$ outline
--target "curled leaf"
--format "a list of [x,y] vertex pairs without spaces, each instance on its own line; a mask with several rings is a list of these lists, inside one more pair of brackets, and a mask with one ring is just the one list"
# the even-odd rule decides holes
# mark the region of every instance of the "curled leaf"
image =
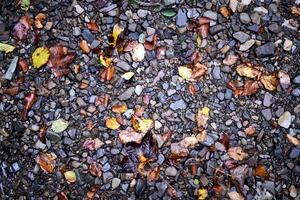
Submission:
[[240,147],[232,147],[228,149],[228,155],[235,160],[243,160],[248,157],[248,154],[244,152],[242,148]]
[[204,128],[206,128],[208,119],[209,119],[209,113],[210,109],[208,107],[204,107],[201,109],[199,109],[196,115],[196,121],[198,129],[200,130]]
[[36,101],[37,99],[36,93],[34,92],[29,93],[25,98],[24,101],[24,108],[21,114],[21,119],[24,120],[26,119],[27,113],[31,108]]
[[40,47],[36,49],[32,55],[32,59],[33,65],[34,68],[38,69],[47,63],[50,55],[48,48],[44,47]]
[[300,146],[300,139],[299,141],[296,137],[289,135],[291,134],[287,134],[286,136],[289,142],[290,142],[294,145],[296,146]]
[[144,45],[145,49],[149,50],[149,51],[153,50],[156,46],[158,37],[156,33],[153,37],[153,38],[152,42],[146,41],[145,41]]
[[139,144],[141,143],[143,138],[146,135],[143,133],[139,133],[137,132],[133,129],[129,127],[127,129],[120,132],[119,135],[119,141],[120,139],[121,143],[126,144],[132,142]]
[[113,117],[114,118],[108,118],[105,123],[107,128],[114,130],[118,129],[120,126],[120,125],[117,120],[117,119]]
[[52,173],[55,166],[55,159],[58,157],[53,153],[40,153],[42,154],[38,155],[36,160],[37,162],[40,166],[42,170],[48,173]]
[[72,183],[76,182],[76,175],[74,171],[66,171],[64,174],[64,176],[66,179],[68,183]]
[[43,26],[42,21],[46,19],[46,15],[44,13],[40,13],[36,15],[35,18],[35,22],[34,20],[35,26],[36,28],[40,29],[44,27],[44,24]]
[[5,53],[9,53],[13,51],[15,48],[15,46],[3,43],[0,42],[0,51],[4,51]]
[[115,70],[116,69],[112,66],[108,67],[107,67],[104,69],[103,70],[100,74],[101,81],[108,81],[112,80]]
[[186,80],[190,80],[192,76],[192,69],[191,69],[187,67],[183,66],[178,68],[178,72],[181,77]]
[[246,64],[241,64],[237,66],[236,70],[239,75],[242,76],[250,78],[254,78],[258,76],[260,71],[258,69],[256,66],[253,66],[249,63],[244,63]]

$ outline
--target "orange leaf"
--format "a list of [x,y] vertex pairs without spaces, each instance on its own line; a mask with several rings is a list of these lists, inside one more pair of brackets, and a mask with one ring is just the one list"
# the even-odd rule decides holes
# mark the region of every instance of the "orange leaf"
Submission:
[[99,27],[95,21],[91,21],[87,23],[86,26],[87,28],[93,32],[98,33],[100,32],[100,28]]
[[192,96],[193,95],[194,96],[196,92],[196,88],[195,88],[194,84],[189,84],[188,89]]
[[204,64],[196,63],[194,67],[193,66],[192,74],[192,78],[196,80],[197,79],[198,79],[204,75],[206,74],[207,70],[207,68]]
[[153,37],[153,41],[152,42],[146,41],[145,41],[144,45],[145,49],[149,50],[149,51],[153,50],[156,46],[158,37],[156,33]]
[[25,98],[24,101],[24,108],[21,114],[21,119],[24,120],[26,119],[27,113],[31,108],[36,101],[37,99],[36,93],[34,92],[29,93]]
[[243,160],[248,157],[248,154],[244,152],[242,148],[240,147],[232,147],[228,149],[228,155],[235,160]]
[[86,40],[81,40],[79,44],[80,47],[83,52],[84,53],[88,54],[90,52],[90,48]]
[[147,175],[147,180],[151,182],[153,182],[157,181],[160,177],[160,171],[159,167],[154,167],[156,168],[151,169],[149,173]]
[[253,126],[251,126],[245,129],[245,131],[246,135],[253,136],[256,132],[256,128]]
[[278,79],[276,75],[274,74],[270,74],[272,75],[262,75],[260,78],[260,80],[266,89],[271,91],[275,91],[277,88],[279,81],[278,83]]
[[290,142],[296,146],[300,146],[300,140],[299,140],[295,137],[294,137],[289,134],[286,135],[286,136],[289,142]]
[[253,172],[254,177],[255,176],[258,176],[264,178],[268,178],[269,176],[269,172],[268,174],[266,167],[264,165],[260,165],[258,166],[257,166]]
[[227,18],[230,17],[231,13],[232,14],[231,10],[227,7],[221,7],[219,10],[219,11],[223,16],[223,17]]
[[40,29],[44,27],[44,24],[43,26],[42,21],[46,19],[46,15],[42,13],[38,13],[35,17],[35,22],[34,20],[35,26],[36,28]]
[[115,68],[111,66],[112,67],[107,67],[101,72],[100,76],[102,81],[110,81],[113,77],[115,69]]
[[115,130],[119,128],[120,126],[120,125],[117,120],[116,118],[108,118],[106,121],[106,127],[110,129]]
[[39,155],[38,154],[37,161],[37,162],[40,166],[43,171],[50,173],[52,173],[55,166],[55,159],[57,158],[55,154],[53,153],[43,153]]
[[126,112],[128,108],[127,108],[126,104],[118,104],[120,105],[116,105],[112,106],[112,111],[119,114]]

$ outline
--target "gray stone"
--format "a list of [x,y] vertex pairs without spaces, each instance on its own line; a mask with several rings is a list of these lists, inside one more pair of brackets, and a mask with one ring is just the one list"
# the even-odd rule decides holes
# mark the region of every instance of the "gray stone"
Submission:
[[94,35],[91,33],[89,29],[84,29],[81,34],[82,34],[83,38],[90,44],[92,44],[95,39]]
[[107,172],[103,173],[103,179],[104,183],[108,183],[113,177],[113,174],[110,172]]
[[170,107],[172,110],[185,109],[186,108],[186,104],[185,104],[184,100],[180,99],[181,100],[178,100],[173,103],[171,103]]
[[9,66],[7,71],[6,72],[4,76],[4,78],[8,80],[12,80],[13,77],[16,69],[19,57],[17,56],[15,56],[11,62]]
[[254,8],[254,12],[255,12],[261,15],[265,15],[268,14],[268,10],[265,8],[261,6],[262,7],[258,7]]
[[167,167],[165,171],[166,176],[176,176],[177,172],[177,169],[176,168],[171,166],[172,167]]
[[61,140],[61,135],[60,135],[57,133],[50,131],[48,131],[46,135],[46,138],[51,141],[53,142],[57,142]]
[[300,154],[300,149],[299,149],[295,147],[293,147],[289,155],[290,158],[295,159],[293,158],[298,158]]
[[239,3],[238,0],[230,0],[229,5],[230,9],[234,12],[236,12],[237,8]]
[[235,33],[234,32],[233,37],[241,43],[243,43],[250,39],[250,36],[247,34],[241,31]]
[[270,31],[277,34],[278,33],[281,31],[281,27],[276,23],[272,23],[272,24],[268,26],[270,27],[268,27]]
[[186,13],[183,9],[179,9],[177,13],[176,20],[176,26],[179,27],[185,27],[187,22],[187,18]]
[[213,78],[218,80],[221,79],[221,72],[220,67],[217,66],[213,68]]
[[280,116],[278,120],[278,124],[282,127],[286,128],[290,128],[288,127],[290,126],[292,121],[292,117],[290,113],[290,112],[287,111],[285,112]]
[[148,11],[143,9],[140,9],[137,11],[137,15],[141,18],[143,18],[147,16],[148,12]]
[[76,11],[78,14],[82,14],[84,11],[84,10],[80,5],[76,5],[74,6]]
[[209,31],[211,35],[214,35],[224,30],[225,29],[224,26],[220,25],[216,25],[211,27],[210,27]]
[[138,96],[141,94],[144,88],[142,85],[137,85],[135,88],[135,92],[137,95]]
[[261,111],[262,114],[265,119],[269,121],[270,119],[271,121],[272,117],[271,109],[265,109]]
[[300,88],[296,88],[292,90],[292,95],[296,97],[299,97],[300,95]]
[[273,43],[274,42],[269,42],[261,46],[256,48],[255,51],[257,57],[261,58],[270,57],[275,55],[275,47]]
[[116,66],[121,69],[125,71],[129,71],[131,68],[131,66],[126,62],[121,60],[117,62]]
[[156,187],[158,191],[158,196],[161,197],[163,196],[168,187],[167,183],[165,182],[158,182],[160,183],[156,183]]
[[209,11],[204,12],[203,16],[206,17],[210,18],[211,19],[216,21],[217,19],[217,12],[214,12],[209,10]]
[[255,43],[255,41],[256,40],[252,39],[247,41],[243,44],[241,45],[240,46],[239,50],[242,51],[246,51],[252,47]]
[[135,88],[136,87],[131,87],[129,88],[122,94],[118,96],[118,99],[121,100],[126,100],[130,99],[130,97],[134,94]]
[[269,107],[273,102],[273,95],[268,92],[266,92],[264,96],[263,103],[264,106]]
[[246,13],[241,13],[239,17],[240,21],[244,24],[247,24],[251,22],[251,20],[248,14]]
[[293,82],[296,84],[300,84],[300,75],[299,75],[297,76],[293,79]]
[[188,9],[188,10],[187,14],[188,18],[197,19],[199,17],[199,13],[198,13],[196,8],[192,8]]
[[113,178],[112,181],[112,189],[114,189],[118,187],[120,185],[121,181],[119,178]]

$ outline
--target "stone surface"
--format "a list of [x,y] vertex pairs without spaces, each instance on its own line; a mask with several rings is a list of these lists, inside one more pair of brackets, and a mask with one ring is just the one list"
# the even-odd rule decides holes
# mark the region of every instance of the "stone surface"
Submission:
[[268,42],[270,43],[267,43],[261,46],[256,48],[255,51],[256,56],[260,58],[270,57],[274,56],[275,52],[275,47],[273,43],[272,42]]
[[279,126],[283,127],[284,128],[289,128],[289,125],[290,127],[292,121],[292,117],[290,113],[290,112],[287,111],[285,112],[279,117],[278,122]]

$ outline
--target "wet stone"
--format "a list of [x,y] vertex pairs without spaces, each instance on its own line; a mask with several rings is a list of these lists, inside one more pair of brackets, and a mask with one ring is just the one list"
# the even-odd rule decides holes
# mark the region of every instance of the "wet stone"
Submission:
[[61,140],[61,135],[60,135],[57,133],[50,131],[48,131],[46,135],[47,139],[53,142],[57,142]]
[[274,33],[279,33],[281,31],[281,27],[276,23],[271,23],[273,24],[269,25],[269,27],[268,27],[270,31],[272,31]]
[[300,95],[300,88],[296,88],[292,90],[292,95],[296,97],[299,97]]

